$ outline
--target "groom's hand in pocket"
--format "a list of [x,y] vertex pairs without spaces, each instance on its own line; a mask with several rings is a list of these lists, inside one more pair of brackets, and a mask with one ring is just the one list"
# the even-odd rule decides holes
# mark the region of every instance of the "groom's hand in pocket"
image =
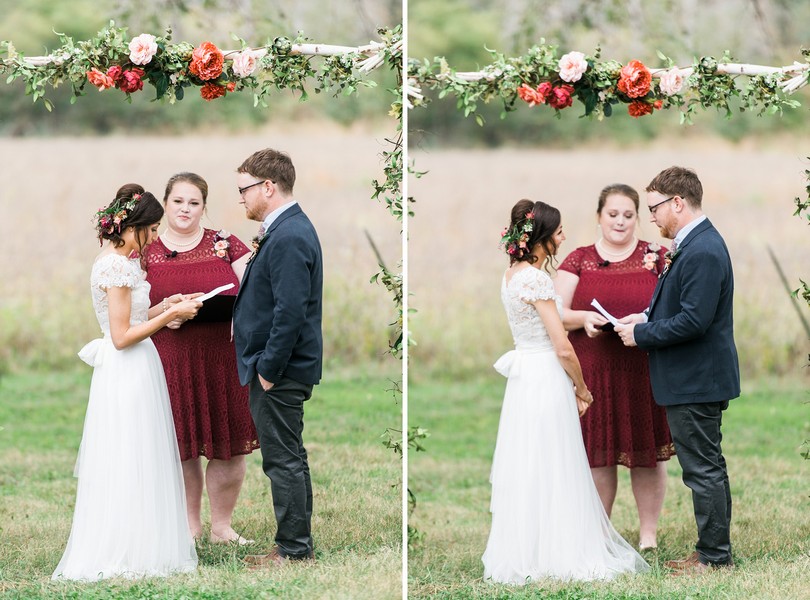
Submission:
[[260,384],[265,392],[269,391],[274,385],[273,383],[265,379],[259,374],[258,375],[258,376]]

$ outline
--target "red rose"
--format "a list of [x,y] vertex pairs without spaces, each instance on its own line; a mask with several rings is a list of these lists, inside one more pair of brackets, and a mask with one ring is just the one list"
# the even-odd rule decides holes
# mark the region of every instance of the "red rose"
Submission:
[[236,86],[235,82],[228,82],[226,86],[226,88],[228,92],[232,92],[235,90]]
[[221,75],[223,70],[224,56],[222,52],[213,44],[209,42],[204,42],[192,51],[192,59],[189,67],[189,71],[201,80],[205,81],[215,79]]
[[649,92],[652,78],[649,70],[640,61],[632,60],[621,69],[618,85],[619,90],[631,98],[637,98],[645,96]]
[[210,82],[203,85],[200,92],[202,98],[208,101],[210,101],[225,95],[226,91],[225,87]]
[[123,71],[121,67],[116,65],[109,68],[106,73],[116,84],[120,81],[122,77]]
[[631,103],[628,108],[628,112],[632,117],[637,118],[649,114],[653,113],[653,105],[649,104],[645,102],[636,100]]
[[659,110],[661,109],[663,105],[663,102],[660,98],[653,103],[653,105],[655,109]]
[[574,90],[573,86],[567,85],[564,84],[553,89],[548,101],[549,104],[554,108],[560,110],[571,106],[573,102],[572,93],[573,95]]
[[142,78],[145,72],[139,68],[135,68],[123,72],[119,86],[120,89],[126,93],[130,93],[142,90],[143,88],[143,83]]

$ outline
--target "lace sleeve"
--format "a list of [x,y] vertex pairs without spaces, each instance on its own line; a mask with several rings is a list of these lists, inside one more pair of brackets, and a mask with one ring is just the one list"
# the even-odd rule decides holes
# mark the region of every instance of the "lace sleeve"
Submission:
[[230,244],[228,251],[230,259],[230,262],[234,262],[246,254],[248,254],[250,251],[246,245],[233,234],[229,238]]
[[581,248],[577,248],[570,253],[559,266],[558,270],[566,271],[578,276],[581,274],[583,259],[583,252]]
[[111,287],[135,287],[139,279],[138,274],[132,267],[128,259],[122,256],[115,254],[110,254],[99,259],[93,271],[93,284],[101,289],[107,289]]
[[539,300],[556,299],[557,295],[551,278],[544,272],[534,269],[537,274],[522,281],[519,290],[519,297],[521,301],[531,304]]

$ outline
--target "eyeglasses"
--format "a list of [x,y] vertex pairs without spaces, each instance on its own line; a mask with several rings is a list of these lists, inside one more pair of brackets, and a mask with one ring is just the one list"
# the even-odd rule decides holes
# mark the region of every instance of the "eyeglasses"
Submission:
[[663,200],[660,202],[648,207],[649,210],[652,215],[655,215],[658,208],[659,207],[663,204],[672,200],[678,196],[673,196]]
[[259,181],[244,187],[238,187],[238,191],[241,197],[248,189],[249,189],[258,185],[264,184],[263,183],[268,180],[263,180]]

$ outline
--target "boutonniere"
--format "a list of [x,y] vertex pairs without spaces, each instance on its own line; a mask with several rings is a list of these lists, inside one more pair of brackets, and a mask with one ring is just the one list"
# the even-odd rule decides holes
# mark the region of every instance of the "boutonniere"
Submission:
[[230,243],[227,238],[229,238],[231,234],[225,230],[220,230],[215,234],[213,248],[214,252],[216,256],[225,260],[229,260],[228,251],[230,247]]
[[665,274],[670,268],[672,264],[677,257],[680,253],[680,248],[673,253],[671,250],[666,252],[664,256],[665,264],[664,270],[661,275]]
[[246,264],[251,262],[254,258],[258,252],[263,242],[267,235],[261,237],[261,239],[258,235],[251,238],[251,245],[253,249],[251,255],[250,255]]
[[647,246],[643,259],[643,267],[652,273],[657,275],[657,265],[659,257],[658,253],[661,247],[655,242],[650,242]]

